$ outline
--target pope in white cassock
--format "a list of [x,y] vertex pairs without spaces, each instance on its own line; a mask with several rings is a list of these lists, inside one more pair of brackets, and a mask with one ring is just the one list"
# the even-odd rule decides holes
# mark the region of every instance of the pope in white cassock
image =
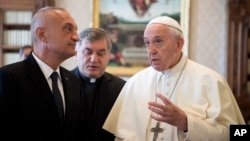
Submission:
[[227,81],[220,75],[214,71],[208,68],[188,59],[182,52],[184,41],[181,28],[177,21],[169,17],[162,16],[152,19],[148,24],[144,32],[144,40],[148,54],[149,59],[151,66],[139,72],[130,78],[125,85],[122,90],[103,126],[104,129],[112,133],[116,136],[116,140],[131,141],[181,141],[185,140],[190,141],[229,141],[229,126],[232,124],[245,124],[245,122]]

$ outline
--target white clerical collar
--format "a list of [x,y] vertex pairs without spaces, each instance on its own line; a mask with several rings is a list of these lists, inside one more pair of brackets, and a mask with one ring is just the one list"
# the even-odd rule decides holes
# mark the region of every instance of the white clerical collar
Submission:
[[90,78],[90,83],[95,83],[96,82],[96,78]]
[[98,78],[91,78],[86,76],[82,73],[80,71],[78,67],[78,70],[81,77],[84,81],[92,84],[95,83],[99,82],[102,77],[102,76]]

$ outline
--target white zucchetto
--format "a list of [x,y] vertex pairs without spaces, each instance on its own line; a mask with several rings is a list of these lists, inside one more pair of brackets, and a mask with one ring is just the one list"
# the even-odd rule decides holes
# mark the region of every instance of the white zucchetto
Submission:
[[150,22],[146,25],[154,24],[158,23],[156,24],[164,24],[171,27],[175,28],[181,31],[182,32],[181,28],[178,22],[174,19],[170,17],[166,16],[159,16],[161,17],[157,17],[149,21]]

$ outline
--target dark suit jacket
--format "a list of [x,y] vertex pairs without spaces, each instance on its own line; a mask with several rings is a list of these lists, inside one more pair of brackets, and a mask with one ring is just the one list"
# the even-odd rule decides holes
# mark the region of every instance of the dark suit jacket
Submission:
[[[126,81],[120,78],[109,73],[105,72],[101,79],[100,80],[98,85],[96,88],[95,92],[96,96],[92,96],[94,97],[94,102],[88,103],[90,102],[86,100],[86,97],[87,93],[83,93],[85,94],[85,99],[84,104],[85,102],[83,113],[84,111],[84,124],[83,126],[85,130],[84,131],[85,136],[84,140],[89,141],[114,141],[114,135],[110,133],[103,129],[102,128],[103,125],[114,103],[120,92]],[[71,71],[77,76],[81,78],[83,87],[81,88],[85,88],[88,83],[88,82],[81,77],[78,67]],[[89,106],[92,105],[91,107]]]
[[64,125],[62,126],[57,118],[56,106],[49,86],[46,79],[37,63],[31,54],[24,61],[5,66],[0,69],[0,140],[3,141],[6,136],[6,140],[19,139],[37,141],[44,140],[59,140],[57,141],[67,140],[71,141],[76,139],[80,134],[80,124],[81,100],[81,90],[80,79],[76,77],[66,69],[60,67],[60,72],[62,80],[66,105],[66,109]]

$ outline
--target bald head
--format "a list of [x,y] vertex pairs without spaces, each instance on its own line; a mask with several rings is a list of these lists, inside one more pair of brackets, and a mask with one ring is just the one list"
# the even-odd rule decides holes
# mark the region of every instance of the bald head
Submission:
[[51,15],[53,14],[57,14],[56,13],[61,11],[66,12],[68,12],[65,9],[57,7],[45,7],[40,9],[39,9],[33,17],[32,19],[31,26],[31,31],[32,41],[35,43],[37,41],[36,30],[39,26],[44,26],[48,23],[47,22],[52,20],[55,18]]
[[56,7],[45,7],[41,9],[37,11],[37,12],[33,17],[31,25],[31,31],[33,44],[34,48],[33,53],[52,68],[56,68],[66,59],[75,55],[76,54],[75,47],[76,43],[79,39],[79,37],[77,31],[77,25],[70,13],[64,9]]

